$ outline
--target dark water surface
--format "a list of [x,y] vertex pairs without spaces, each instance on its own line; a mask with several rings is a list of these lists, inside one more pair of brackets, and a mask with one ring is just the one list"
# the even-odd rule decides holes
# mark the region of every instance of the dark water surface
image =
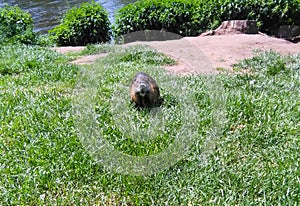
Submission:
[[[59,23],[63,15],[67,10],[84,2],[88,2],[89,1],[77,0],[42,0],[44,1],[38,0],[0,0],[0,7],[4,5],[5,3],[10,5],[17,6],[24,10],[29,12],[32,16],[35,24],[35,31],[45,33]],[[136,1],[137,0],[95,0],[102,5],[109,14],[109,18],[112,23],[113,21],[115,11],[123,6]]]

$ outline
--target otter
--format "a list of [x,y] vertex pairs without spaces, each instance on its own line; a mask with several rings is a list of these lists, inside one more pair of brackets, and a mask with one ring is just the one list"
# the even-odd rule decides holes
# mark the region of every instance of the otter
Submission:
[[147,74],[143,72],[138,72],[134,77],[131,83],[130,88],[131,103],[134,103],[135,107],[139,109],[147,108],[151,108],[160,106],[161,103],[160,94],[159,88],[154,79]]

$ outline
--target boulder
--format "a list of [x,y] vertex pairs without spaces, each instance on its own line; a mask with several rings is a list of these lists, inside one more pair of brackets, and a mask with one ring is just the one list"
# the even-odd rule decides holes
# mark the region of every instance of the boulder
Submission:
[[283,38],[289,41],[296,43],[300,41],[300,26],[294,25],[283,25],[279,27],[279,29],[275,32],[275,36],[281,38]]
[[275,33],[276,36],[282,38],[288,38],[300,36],[300,26],[294,25],[284,25],[280,26],[278,30]]

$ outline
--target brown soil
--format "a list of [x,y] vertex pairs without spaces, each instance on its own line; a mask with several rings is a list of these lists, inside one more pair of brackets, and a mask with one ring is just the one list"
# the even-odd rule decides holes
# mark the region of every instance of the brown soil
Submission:
[[[271,50],[279,52],[282,54],[300,54],[300,42],[296,43],[293,43],[286,40],[271,37],[261,34],[250,35],[248,34],[232,34],[230,35],[204,36],[194,37],[186,37],[179,40],[175,40],[155,42],[137,42],[128,44],[128,46],[138,44],[145,44],[176,59],[178,63],[173,66],[167,66],[166,69],[172,73],[181,74],[211,74],[218,73],[218,68],[230,69],[232,65],[243,59],[252,57],[255,55],[255,51],[266,51]],[[102,53],[98,55],[96,55],[81,57],[80,59],[72,62],[78,64],[86,64],[93,63],[98,58],[104,57]],[[61,47],[56,49],[59,52],[79,51],[83,47]]]
[[67,47],[56,47],[53,49],[57,51],[57,52],[65,54],[71,52],[78,52],[84,49],[84,47],[82,46],[69,46]]

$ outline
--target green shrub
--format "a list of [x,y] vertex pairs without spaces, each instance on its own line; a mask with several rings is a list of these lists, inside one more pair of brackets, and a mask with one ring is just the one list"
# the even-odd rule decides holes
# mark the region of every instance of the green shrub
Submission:
[[29,44],[34,43],[35,39],[35,35],[33,31],[33,20],[31,16],[28,12],[22,11],[19,7],[15,6],[4,5],[4,7],[0,9],[0,38],[1,42],[6,41],[20,41],[20,42]]
[[192,35],[197,35],[201,30],[199,19],[199,12],[198,10],[200,2],[197,0],[145,0],[143,1],[138,1],[132,4],[127,5],[119,10],[116,15],[115,24],[113,29],[115,37],[121,35],[136,31],[147,30],[159,30],[163,29],[169,32],[175,33],[183,36]]
[[184,36],[190,36],[197,35],[202,32],[207,30],[214,29],[219,26],[222,21],[229,20],[256,20],[260,26],[260,30],[268,34],[274,34],[281,25],[300,25],[300,0],[218,0],[159,0],[141,0],[120,9],[117,13],[113,30],[116,37],[117,36],[143,30],[164,30]]
[[92,43],[97,43],[106,42],[110,40],[110,24],[108,19],[108,15],[101,5],[93,1],[90,3],[85,3],[81,4],[79,8],[75,7],[68,11],[65,15],[60,25],[49,31],[49,33],[57,44],[63,46],[75,46],[86,45]]

